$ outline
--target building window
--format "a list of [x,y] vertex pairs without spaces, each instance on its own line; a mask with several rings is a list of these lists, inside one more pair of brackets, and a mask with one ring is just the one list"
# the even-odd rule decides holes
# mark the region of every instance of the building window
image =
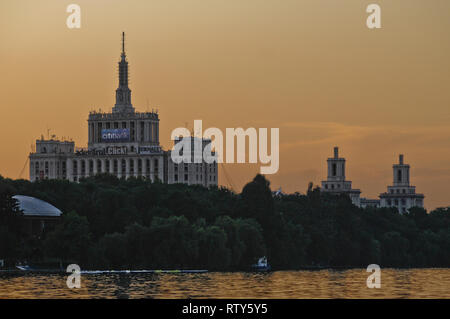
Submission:
[[134,160],[132,159],[128,160],[130,161],[130,166],[129,164],[130,168],[130,174],[133,173],[134,173]]
[[144,130],[145,124],[144,122],[140,122],[140,141],[143,142],[145,138],[145,132]]
[[336,176],[337,174],[337,167],[335,163],[333,163],[332,166],[332,176]]
[[122,159],[121,164],[121,169],[122,175],[125,175],[126,173],[126,160],[124,159]]
[[178,182],[178,174],[175,174],[174,177],[174,181],[177,182]]
[[188,174],[185,174],[184,176],[184,180],[187,181],[188,181]]
[[401,182],[402,180],[402,172],[399,168],[397,176],[398,178],[398,182]]

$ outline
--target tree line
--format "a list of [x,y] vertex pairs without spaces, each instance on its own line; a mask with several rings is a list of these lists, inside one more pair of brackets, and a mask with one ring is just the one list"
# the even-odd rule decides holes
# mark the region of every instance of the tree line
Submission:
[[[18,261],[41,262],[56,260],[66,263],[77,263],[84,269],[182,269],[245,270],[261,256],[267,256],[273,269],[297,269],[305,267],[364,267],[375,262],[382,267],[450,267],[450,206],[429,212],[417,207],[402,215],[394,208],[357,208],[346,195],[330,195],[310,186],[305,194],[299,193],[275,196],[270,189],[270,183],[263,175],[258,175],[244,187],[241,193],[235,193],[223,187],[190,186],[182,184],[170,185],[138,178],[120,179],[108,174],[101,174],[75,183],[63,180],[46,180],[33,182],[0,178],[0,259],[6,259],[13,263]],[[55,227],[46,230],[39,236],[30,236],[20,227],[22,216],[12,196],[17,194],[35,197],[50,203],[62,211],[64,215]]]

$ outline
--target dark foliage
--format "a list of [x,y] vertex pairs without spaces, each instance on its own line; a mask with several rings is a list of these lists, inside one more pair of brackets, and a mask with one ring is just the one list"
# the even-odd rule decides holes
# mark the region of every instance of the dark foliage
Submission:
[[[259,256],[267,255],[273,268],[288,269],[316,266],[331,267],[364,267],[374,262],[383,267],[450,267],[450,208],[441,208],[428,213],[422,208],[412,208],[408,214],[401,215],[394,209],[361,209],[353,206],[348,197],[324,194],[310,185],[306,195],[296,194],[274,197],[270,189],[270,183],[264,176],[258,175],[244,187],[240,195],[223,188],[208,188],[178,184],[170,185],[133,178],[122,180],[110,175],[100,175],[77,182],[49,180],[32,183],[22,180],[0,179],[0,257],[12,259],[43,260],[51,259],[78,263],[84,268],[149,268],[153,269],[198,268],[215,270],[247,269]],[[37,239],[20,232],[20,212],[11,196],[15,194],[34,196],[52,204],[66,213],[56,228]]]

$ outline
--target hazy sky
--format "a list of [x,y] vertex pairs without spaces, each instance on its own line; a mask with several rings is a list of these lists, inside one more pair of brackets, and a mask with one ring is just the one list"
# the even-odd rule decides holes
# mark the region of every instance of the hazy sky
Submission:
[[[405,153],[405,161],[411,165],[411,181],[425,197],[425,206],[429,209],[450,204],[450,0],[398,0],[394,1],[332,0],[175,0],[0,0],[0,114],[3,122],[0,128],[0,175],[18,179],[33,142],[49,129],[59,137],[72,137],[78,146],[87,146],[87,113],[94,109],[110,110],[114,103],[122,30],[127,33],[127,54],[130,65],[132,101],[138,111],[146,111],[148,98],[151,108],[159,108],[161,144],[167,149],[171,145],[170,134],[174,128],[193,124],[193,119],[202,119],[204,128],[211,127],[280,127],[280,171],[275,175],[268,176],[274,189],[281,187],[288,192],[305,192],[309,181],[319,184],[326,176],[326,158],[332,155],[332,148],[337,144],[347,161],[347,177],[364,197],[375,197],[392,183],[392,164],[398,161],[398,153]],[[237,192],[257,173],[259,165],[228,164],[225,168]],[[382,30],[369,30],[366,26],[366,6],[371,3],[379,3],[382,10]],[[80,4],[82,11],[82,25],[80,30],[68,30],[66,7],[72,3]],[[222,168],[219,177],[220,184],[229,185]],[[22,177],[28,178],[28,165]]]

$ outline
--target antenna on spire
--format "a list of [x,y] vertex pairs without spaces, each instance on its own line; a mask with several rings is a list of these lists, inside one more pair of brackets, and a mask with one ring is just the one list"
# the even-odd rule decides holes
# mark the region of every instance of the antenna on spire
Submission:
[[125,54],[125,32],[122,32],[122,53]]

